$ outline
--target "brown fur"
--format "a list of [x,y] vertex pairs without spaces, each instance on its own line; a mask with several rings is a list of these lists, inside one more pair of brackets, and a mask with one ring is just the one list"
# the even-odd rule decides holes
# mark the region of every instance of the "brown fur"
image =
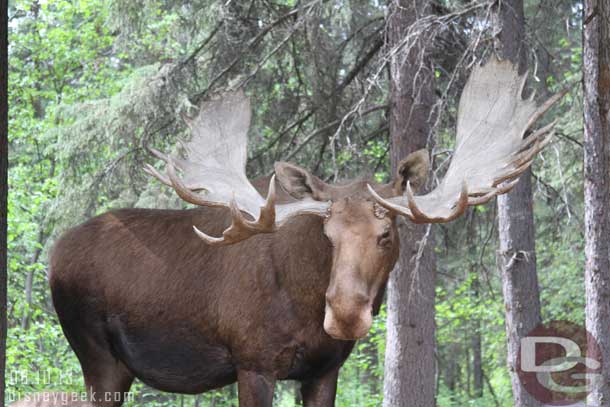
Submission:
[[[122,209],[101,215],[65,233],[52,252],[50,281],[54,304],[65,334],[80,360],[87,387],[98,394],[128,391],[135,377],[160,390],[190,394],[199,393],[239,381],[240,406],[271,406],[274,384],[277,379],[301,380],[305,406],[333,406],[338,370],[351,351],[355,339],[367,334],[371,313],[378,312],[388,275],[397,258],[399,241],[393,216],[377,217],[363,181],[339,187],[320,184],[324,194],[333,200],[329,219],[306,215],[295,217],[275,233],[257,235],[234,245],[219,247],[208,247],[193,233],[192,224],[216,237],[227,227],[230,219],[227,210],[207,208],[185,210]],[[395,193],[391,186],[376,186],[381,195],[389,196]],[[266,179],[253,183],[265,196]],[[120,406],[121,402],[99,403],[100,406]],[[280,200],[291,200],[288,194],[280,192]],[[283,182],[284,188],[291,192],[291,182]]]

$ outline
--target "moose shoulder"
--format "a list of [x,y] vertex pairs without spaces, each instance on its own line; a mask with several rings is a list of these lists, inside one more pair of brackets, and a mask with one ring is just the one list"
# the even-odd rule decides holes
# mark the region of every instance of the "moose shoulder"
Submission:
[[[238,381],[240,406],[271,406],[275,380],[289,379],[301,380],[304,406],[334,406],[338,370],[351,351],[355,340],[366,335],[382,300],[385,284],[398,256],[397,215],[415,222],[446,222],[462,214],[468,206],[483,203],[514,185],[513,179],[529,166],[534,155],[548,142],[552,126],[544,127],[523,141],[523,134],[559,96],[539,107],[531,100],[521,100],[523,80],[509,63],[494,60],[474,70],[461,98],[456,151],[443,182],[428,195],[414,196],[411,186],[423,185],[429,166],[427,152],[414,152],[402,162],[391,184],[371,185],[361,180],[331,186],[299,166],[278,162],[274,177],[249,182],[245,175],[247,133],[250,120],[249,100],[239,91],[202,104],[196,117],[187,120],[194,136],[185,146],[185,159],[153,152],[167,164],[165,175],[149,165],[146,171],[177,191],[181,198],[200,207],[188,210],[123,209],[105,213],[65,233],[52,252],[50,281],[54,304],[67,339],[78,356],[89,392],[98,394],[125,394],[135,377],[160,390],[183,393],[199,393]],[[122,401],[96,402],[98,406],[120,406]]]

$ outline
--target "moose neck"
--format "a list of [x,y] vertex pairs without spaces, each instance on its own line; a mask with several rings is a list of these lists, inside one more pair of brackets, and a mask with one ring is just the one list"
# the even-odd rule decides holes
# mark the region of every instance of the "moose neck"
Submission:
[[325,295],[329,283],[332,264],[332,248],[323,234],[323,222],[320,217],[308,215],[303,215],[294,218],[277,231],[273,239],[273,249],[271,253],[274,264],[282,264],[275,271],[278,277],[278,282],[282,289],[287,293],[295,307],[295,312],[309,317],[314,316],[321,323],[324,315]]

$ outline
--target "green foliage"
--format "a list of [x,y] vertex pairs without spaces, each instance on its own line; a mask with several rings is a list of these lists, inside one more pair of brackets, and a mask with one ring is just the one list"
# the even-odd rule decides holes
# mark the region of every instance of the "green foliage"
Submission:
[[83,391],[80,366],[76,357],[66,341],[56,318],[50,317],[42,312],[34,312],[33,319],[37,321],[26,330],[16,327],[12,328],[9,333],[7,352],[7,396],[10,402],[21,398],[26,395],[43,390],[77,392],[79,393]]
[[[145,177],[140,169],[145,162],[158,165],[145,150],[150,144],[167,151],[179,137],[188,136],[178,114],[190,112],[200,95],[244,83],[253,105],[249,173],[253,176],[270,173],[274,161],[288,159],[310,168],[324,179],[346,178],[370,174],[380,183],[391,180],[386,105],[388,87],[384,56],[376,53],[348,83],[343,83],[383,32],[385,7],[380,2],[326,1],[277,24],[258,42],[252,42],[265,26],[274,23],[299,2],[291,0],[270,2],[236,2],[134,0],[16,0],[11,2],[10,49],[9,293],[8,396],[44,390],[83,391],[79,364],[60,330],[49,296],[47,253],[56,237],[69,227],[109,208],[128,206],[175,208],[184,205],[170,191]],[[510,378],[506,366],[505,332],[501,288],[495,262],[495,206],[491,204],[471,210],[467,218],[435,229],[438,276],[436,305],[439,406],[512,406]],[[583,321],[583,211],[580,91],[576,87],[550,116],[559,119],[556,140],[535,164],[535,213],[537,228],[537,258],[544,320]],[[580,2],[563,0],[553,3],[525,0],[532,65],[538,67],[532,86],[542,93],[556,91],[581,77]],[[382,403],[385,343],[385,306],[367,338],[359,342],[340,373],[337,406],[378,406]],[[467,71],[448,72],[452,54],[436,56],[434,71],[443,114],[434,133],[436,176],[441,177],[453,147],[457,95]],[[148,406],[234,406],[238,394],[234,386],[194,397],[160,393],[137,382],[131,391]],[[472,337],[481,337],[484,380],[481,398],[474,389]],[[286,407],[299,405],[295,383],[278,384],[274,405]],[[474,17],[469,16],[446,37],[467,40]],[[438,1],[438,8],[459,9],[463,1]]]

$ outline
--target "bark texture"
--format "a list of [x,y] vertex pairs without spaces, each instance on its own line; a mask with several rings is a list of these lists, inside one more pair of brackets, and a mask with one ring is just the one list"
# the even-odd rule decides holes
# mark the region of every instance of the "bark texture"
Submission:
[[[398,266],[392,272],[388,286],[388,298],[387,343],[385,356],[384,407],[429,407],[435,405],[435,311],[434,307],[435,289],[435,261],[433,253],[433,240],[428,226],[401,221],[399,229],[401,242]],[[390,118],[391,158],[393,173],[401,159],[415,150],[426,147],[434,119],[431,115],[434,99],[433,70],[428,58],[423,52],[425,44],[424,36],[420,34],[414,43],[409,43],[394,54],[390,62],[391,87],[390,92]],[[391,48],[404,41],[410,28],[418,19],[429,12],[428,2],[419,0],[393,0],[390,4],[387,29],[387,45]]]
[[[498,267],[501,274],[506,315],[507,351],[507,362],[510,371],[515,407],[529,406],[540,406],[541,404],[531,396],[521,384],[516,371],[520,340],[541,322],[539,289],[536,266],[535,233],[533,214],[533,200],[531,178],[531,170],[527,170],[513,190],[507,194],[499,196],[497,201],[499,236]],[[496,8],[496,25],[499,31],[496,40],[496,49],[500,56],[518,64],[522,74],[526,69],[526,58],[524,38],[525,24],[523,0],[503,0]]]
[[6,249],[7,241],[7,204],[8,182],[7,176],[8,164],[8,115],[8,101],[7,97],[8,79],[7,31],[8,27],[7,4],[7,0],[0,0],[0,407],[4,407],[5,373],[6,337],[7,329],[7,253]]
[[602,377],[592,389],[589,399],[590,405],[605,406],[610,404],[610,247],[610,79],[610,3],[606,0],[585,0],[585,7],[583,41],[584,118],[585,232],[585,249],[586,327],[600,345],[602,355]]

